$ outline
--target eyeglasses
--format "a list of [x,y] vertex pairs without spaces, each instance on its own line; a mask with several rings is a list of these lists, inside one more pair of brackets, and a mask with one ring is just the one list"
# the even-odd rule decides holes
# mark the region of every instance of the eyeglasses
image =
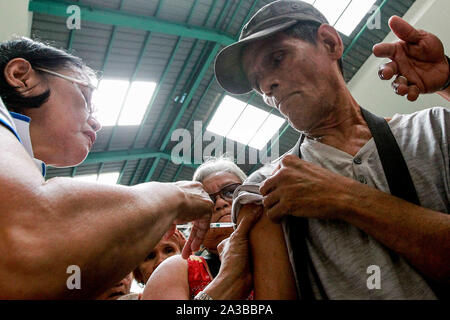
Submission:
[[[34,69],[44,72],[64,79],[76,84],[81,85],[88,88],[92,90],[96,90],[98,88],[88,81],[75,78],[70,76],[64,75],[54,71],[43,68],[38,67]],[[92,102],[88,101],[88,99],[83,92],[83,96],[86,102],[89,114],[91,115],[95,112],[95,108],[92,104]]]
[[215,204],[218,194],[223,200],[227,201],[231,201],[232,200],[234,191],[238,188],[237,187],[241,185],[241,183],[234,183],[223,187],[222,189],[215,193],[209,194],[210,198]]
[[96,91],[97,87],[93,85],[93,84],[86,80],[83,80],[72,77],[58,73],[54,71],[43,68],[36,68],[34,69],[39,70],[52,75],[65,79],[72,82],[89,88]]

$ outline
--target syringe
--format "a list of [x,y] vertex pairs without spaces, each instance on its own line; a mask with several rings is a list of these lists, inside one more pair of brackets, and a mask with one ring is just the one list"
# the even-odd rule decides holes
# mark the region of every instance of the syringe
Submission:
[[[219,228],[234,227],[235,225],[234,223],[230,222],[221,222],[219,223],[212,223],[210,224],[210,228]],[[182,229],[187,229],[192,227],[192,224],[180,224],[182,225],[177,225],[177,228]]]

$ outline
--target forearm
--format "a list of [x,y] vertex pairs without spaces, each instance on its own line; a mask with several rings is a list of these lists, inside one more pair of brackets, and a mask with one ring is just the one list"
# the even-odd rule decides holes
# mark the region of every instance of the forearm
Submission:
[[448,267],[450,263],[450,215],[417,206],[408,202],[367,186],[354,182],[349,187],[349,193],[344,201],[345,208],[337,217],[361,229],[406,259],[414,266],[428,276],[442,282],[450,282],[450,276]]
[[[19,247],[13,265],[17,266],[15,273],[20,272],[20,279],[14,279],[14,284],[18,281],[27,288],[20,290],[20,285],[16,287],[16,293],[29,293],[31,297],[53,298],[76,297],[88,298],[94,296],[118,281],[135,267],[157,243],[176,217],[180,202],[175,189],[168,185],[152,183],[134,187],[108,186],[74,181],[70,179],[59,178],[50,180],[37,189],[29,201],[34,202],[34,209],[17,215],[14,228],[19,231],[20,236],[14,238],[13,244]],[[78,265],[81,271],[81,290],[67,290],[66,281],[69,276],[66,272],[68,265]]]

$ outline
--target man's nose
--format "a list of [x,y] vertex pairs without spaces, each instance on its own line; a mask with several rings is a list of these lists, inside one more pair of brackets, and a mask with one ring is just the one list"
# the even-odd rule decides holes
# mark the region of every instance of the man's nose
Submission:
[[261,78],[259,84],[260,82],[260,89],[263,94],[268,97],[273,97],[273,96],[275,92],[278,88],[280,84],[280,82],[278,78],[274,75],[268,75]]

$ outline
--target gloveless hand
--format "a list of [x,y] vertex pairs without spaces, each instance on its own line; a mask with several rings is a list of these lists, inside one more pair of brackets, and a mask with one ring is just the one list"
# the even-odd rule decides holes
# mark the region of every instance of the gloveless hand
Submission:
[[339,213],[344,211],[346,199],[348,199],[352,196],[349,191],[351,186],[358,182],[346,177],[339,175],[321,167],[301,159],[293,155],[287,155],[281,160],[281,164],[271,177],[266,180],[260,187],[260,191],[263,196],[263,205],[267,210],[267,214],[272,221],[279,222],[282,217],[286,215],[290,215],[300,217],[333,219],[338,218]]
[[174,231],[175,225],[193,221],[193,225],[188,239],[183,249],[182,254],[183,258],[188,258],[191,253],[199,249],[209,228],[212,213],[214,205],[209,196],[203,188],[202,184],[198,182],[185,181],[181,181],[174,184],[183,192],[184,198],[183,206],[178,215],[171,229],[166,235],[166,236]]
[[396,79],[392,83],[395,93],[402,96],[407,95],[407,99],[414,102],[420,94],[436,92],[442,88],[446,82],[449,76],[449,65],[445,56],[443,44],[436,36],[423,30],[418,30],[411,26],[404,20],[397,16],[394,16],[389,19],[389,27],[400,40],[393,43],[384,43],[376,44],[373,48],[373,52],[375,56],[389,58],[391,61],[380,66],[379,71],[379,75],[382,80],[388,80],[397,75]]

